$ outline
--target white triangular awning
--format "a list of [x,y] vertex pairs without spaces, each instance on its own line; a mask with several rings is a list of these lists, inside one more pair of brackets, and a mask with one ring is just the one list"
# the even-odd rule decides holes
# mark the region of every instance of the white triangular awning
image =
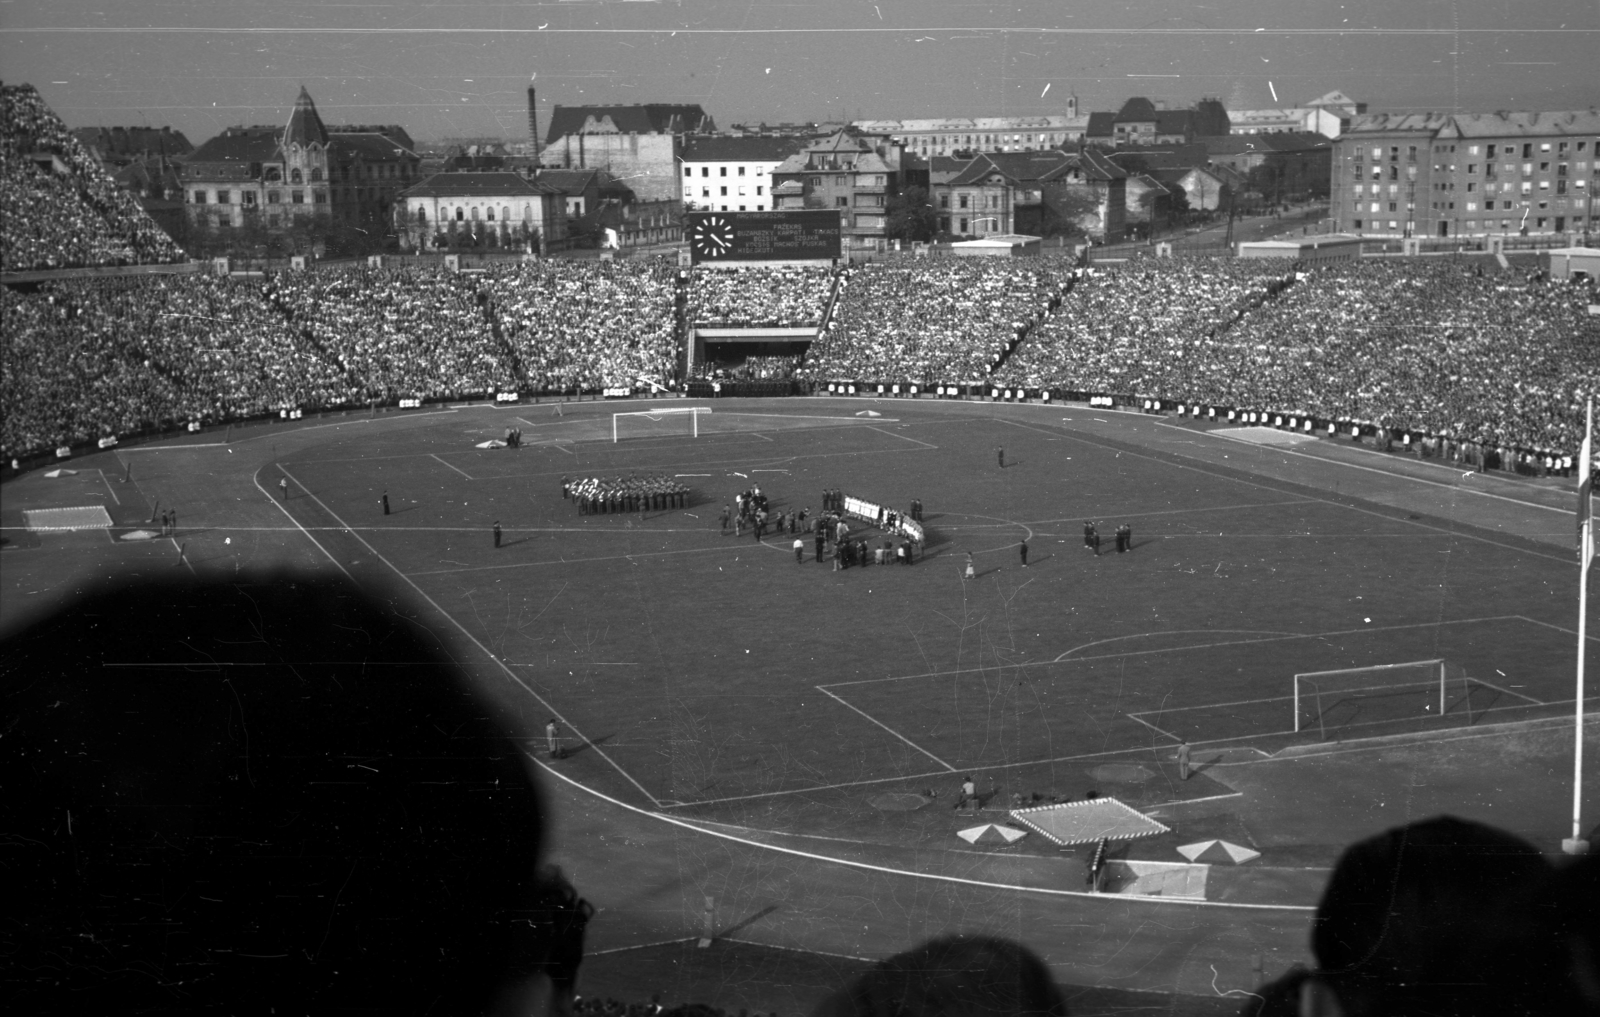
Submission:
[[957,835],[971,844],[976,844],[981,840],[993,841],[998,840],[1007,844],[1013,843],[1025,836],[1027,832],[993,824],[984,824],[958,831]]
[[1192,862],[1230,862],[1234,864],[1241,864],[1260,857],[1260,852],[1229,842],[1216,839],[1179,846],[1177,850],[1187,859]]

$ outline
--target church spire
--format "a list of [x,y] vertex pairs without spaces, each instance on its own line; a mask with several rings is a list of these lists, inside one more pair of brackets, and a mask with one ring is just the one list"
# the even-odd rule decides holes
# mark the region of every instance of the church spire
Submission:
[[326,146],[328,142],[328,136],[314,103],[303,84],[285,130],[283,140],[285,146],[296,143],[305,148],[313,143]]

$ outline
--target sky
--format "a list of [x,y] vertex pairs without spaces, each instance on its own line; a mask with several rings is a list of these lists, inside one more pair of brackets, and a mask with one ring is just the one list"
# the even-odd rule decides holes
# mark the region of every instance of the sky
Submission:
[[1065,98],[1077,95],[1081,111],[1114,110],[1133,94],[1182,105],[1213,95],[1235,110],[1295,105],[1337,89],[1380,110],[1574,109],[1600,106],[1600,3],[1595,0],[1217,0],[1180,6],[1154,0],[1095,5],[1072,0],[1015,0],[1008,4],[951,0],[618,0],[393,0],[389,2],[188,0],[0,0],[0,79],[33,84],[69,126],[173,126],[197,145],[231,124],[283,123],[303,84],[328,123],[400,123],[419,141],[458,137],[527,138],[526,86],[534,78],[544,131],[552,104],[700,103],[722,128],[734,123],[1063,113]]

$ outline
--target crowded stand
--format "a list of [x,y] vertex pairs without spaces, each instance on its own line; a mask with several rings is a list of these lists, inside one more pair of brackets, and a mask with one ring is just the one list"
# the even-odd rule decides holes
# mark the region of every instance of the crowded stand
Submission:
[[831,323],[807,356],[802,373],[818,381],[837,379],[912,382],[927,385],[987,376],[1038,320],[1059,304],[1072,279],[1050,260],[951,259],[909,268],[872,263],[849,270],[843,275]]
[[527,388],[533,391],[577,391],[633,385],[642,378],[664,385],[673,372],[676,354],[674,321],[675,269],[666,259],[634,259],[623,261],[582,261],[548,260],[491,271],[480,277],[478,284],[508,351],[520,361]]
[[388,401],[402,397],[440,398],[518,388],[513,372],[497,348],[491,327],[479,310],[476,281],[470,276],[415,269],[361,269],[340,271],[286,273],[273,277],[262,292],[273,306],[360,386],[356,401]]
[[1192,259],[1088,271],[1060,310],[1034,330],[995,378],[996,385],[1147,396],[1180,403],[1257,409],[1327,422],[1432,435],[1507,450],[1571,451],[1581,439],[1583,400],[1600,388],[1600,322],[1586,310],[1595,298],[1590,284],[1550,282],[1535,274],[1481,275],[1476,269],[1446,260],[1370,260],[1286,273],[1280,263],[1220,259]]
[[[1371,259],[1319,268],[1289,267],[1282,262],[1195,258],[1073,269],[1058,261],[948,261],[908,268],[870,264],[845,271],[832,322],[798,364],[790,357],[750,357],[740,377],[907,382],[930,388],[975,379],[1018,392],[1160,400],[1163,404],[1263,411],[1346,434],[1410,436],[1438,452],[1478,465],[1566,459],[1580,442],[1583,401],[1600,387],[1600,317],[1587,313],[1597,298],[1592,281],[1558,282],[1528,271],[1491,273],[1446,259]],[[665,260],[593,261],[543,260],[474,274],[425,269],[329,269],[252,279],[189,275],[103,280],[55,280],[5,294],[4,454],[9,459],[176,424],[242,419],[298,408],[317,410],[417,399],[470,398],[499,392],[568,393],[672,383],[678,351],[675,267]]]
[[816,327],[821,324],[832,291],[833,269],[826,266],[779,266],[769,268],[703,269],[693,272],[688,293],[688,321],[696,327],[739,328],[764,327]]
[[260,285],[206,275],[55,280],[27,297],[7,288],[0,297],[4,318],[4,450],[11,456],[135,432],[164,423],[254,417],[288,406],[346,404],[359,396],[357,387],[263,299]]
[[1160,383],[1173,371],[1182,371],[1201,352],[1196,344],[1206,342],[1248,308],[1259,305],[1290,271],[1284,264],[1272,261],[1198,258],[1130,263],[1114,269],[1085,268],[1064,304],[1029,334],[994,379],[995,384],[1030,388],[1061,387],[1069,390],[1141,393],[1162,391]]
[[79,143],[31,85],[0,85],[0,264],[6,271],[182,262],[188,257],[141,208],[136,198],[119,188],[90,152]]

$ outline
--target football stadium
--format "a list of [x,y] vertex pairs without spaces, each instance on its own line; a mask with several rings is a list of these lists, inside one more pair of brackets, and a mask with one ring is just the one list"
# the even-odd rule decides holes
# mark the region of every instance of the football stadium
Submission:
[[[1596,681],[1579,694],[1581,525],[1589,470],[1584,407],[1600,384],[1600,299],[1590,278],[1559,279],[1505,255],[1374,257],[1323,266],[1217,257],[909,258],[861,264],[686,266],[662,258],[518,259],[468,270],[438,260],[251,274],[196,271],[113,192],[31,90],[6,88],[7,207],[22,213],[53,201],[61,214],[6,216],[6,270],[72,231],[74,265],[164,270],[44,275],[6,285],[0,629],[16,635],[98,586],[201,583],[248,592],[289,578],[357,589],[458,668],[508,728],[544,799],[546,852],[592,907],[575,991],[595,1012],[806,1012],[881,959],[949,932],[1005,937],[1040,955],[1075,1013],[1230,1014],[1307,957],[1312,918],[1343,851],[1388,829],[1442,814],[1492,825],[1555,857],[1600,817]],[[138,645],[93,646],[104,667],[200,669],[230,689],[307,680],[330,662],[224,644],[151,603],[177,658],[151,659]],[[29,674],[20,656],[6,662],[8,686]],[[21,156],[50,150],[67,175]],[[1591,763],[1575,788],[1575,738]]]

